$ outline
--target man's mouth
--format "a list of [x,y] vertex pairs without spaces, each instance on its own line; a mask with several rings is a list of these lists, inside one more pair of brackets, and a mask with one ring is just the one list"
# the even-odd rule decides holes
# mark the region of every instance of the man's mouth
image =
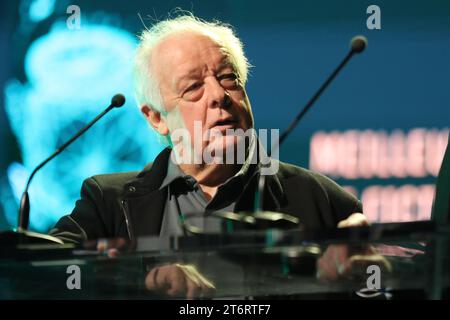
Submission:
[[225,119],[215,122],[214,125],[210,128],[216,130],[221,130],[232,129],[236,128],[238,124],[237,121],[236,121],[232,119]]

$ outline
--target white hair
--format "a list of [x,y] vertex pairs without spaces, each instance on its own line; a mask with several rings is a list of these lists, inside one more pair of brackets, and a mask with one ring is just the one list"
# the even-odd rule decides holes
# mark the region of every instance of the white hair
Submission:
[[[159,43],[166,37],[177,33],[192,32],[207,36],[213,41],[218,44],[227,55],[236,71],[241,84],[245,86],[247,79],[250,65],[243,51],[243,44],[235,34],[231,26],[218,21],[208,22],[195,17],[189,13],[158,22],[149,29],[144,30],[139,38],[140,40],[136,53],[134,67],[135,89],[135,97],[139,108],[145,105],[160,113],[164,116],[167,114],[160,92],[158,80],[152,72],[151,67],[151,58],[155,47]],[[161,137],[163,142],[170,144],[170,137]]]

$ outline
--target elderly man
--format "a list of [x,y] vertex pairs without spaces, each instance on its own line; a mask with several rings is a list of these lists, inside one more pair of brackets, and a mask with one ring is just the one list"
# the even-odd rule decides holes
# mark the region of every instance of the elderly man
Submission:
[[[222,211],[240,212],[253,210],[256,186],[262,169],[260,145],[254,137],[249,138],[227,133],[236,130],[248,131],[254,127],[251,105],[245,89],[247,79],[248,65],[241,42],[229,27],[222,24],[202,21],[190,15],[184,15],[176,18],[160,22],[142,34],[135,61],[136,95],[140,110],[153,128],[170,147],[161,152],[154,161],[140,172],[133,172],[94,176],[84,182],[81,193],[81,197],[72,213],[59,221],[50,233],[68,242],[79,242],[89,239],[123,237],[132,239],[147,235],[165,236],[186,233],[179,221],[186,212],[208,213]],[[305,228],[313,229],[366,224],[361,205],[357,199],[326,177],[299,167],[269,159],[277,170],[266,177],[263,208],[297,217]],[[235,155],[240,145],[245,145],[244,161],[225,161]],[[215,158],[223,161],[206,161],[204,154],[210,154]],[[168,266],[167,270],[181,270],[176,266]],[[181,129],[184,134],[174,136]],[[258,161],[251,161],[256,153]]]

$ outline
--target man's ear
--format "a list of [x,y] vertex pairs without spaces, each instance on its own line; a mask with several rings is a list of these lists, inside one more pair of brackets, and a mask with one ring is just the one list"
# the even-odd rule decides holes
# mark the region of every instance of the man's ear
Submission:
[[151,126],[162,135],[167,135],[170,133],[169,132],[166,121],[161,115],[161,113],[146,105],[142,105],[141,107],[141,111]]

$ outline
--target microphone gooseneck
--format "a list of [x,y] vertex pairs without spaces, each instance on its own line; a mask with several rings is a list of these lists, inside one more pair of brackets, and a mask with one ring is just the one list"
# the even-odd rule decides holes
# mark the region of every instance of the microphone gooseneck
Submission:
[[[273,146],[268,151],[268,156],[270,157],[274,150],[279,149],[282,144],[294,129],[320,96],[352,57],[357,53],[361,53],[367,45],[368,41],[364,36],[359,35],[352,38],[350,42],[350,50],[341,62],[320,87],[293,120],[284,132],[280,135],[279,142]],[[255,212],[262,211],[263,207],[263,195],[265,184],[265,175],[261,175],[260,174],[255,197]]]
[[19,212],[18,230],[19,232],[27,230],[29,225],[30,207],[28,190],[32,180],[35,174],[44,166],[50,161],[58,155],[64,150],[91,127],[101,118],[107,113],[114,108],[117,108],[123,106],[126,100],[123,94],[116,94],[111,100],[111,104],[101,113],[78,132],[69,140],[58,148],[55,152],[38,165],[33,171],[29,177],[26,184],[25,189],[22,195],[20,203]]

